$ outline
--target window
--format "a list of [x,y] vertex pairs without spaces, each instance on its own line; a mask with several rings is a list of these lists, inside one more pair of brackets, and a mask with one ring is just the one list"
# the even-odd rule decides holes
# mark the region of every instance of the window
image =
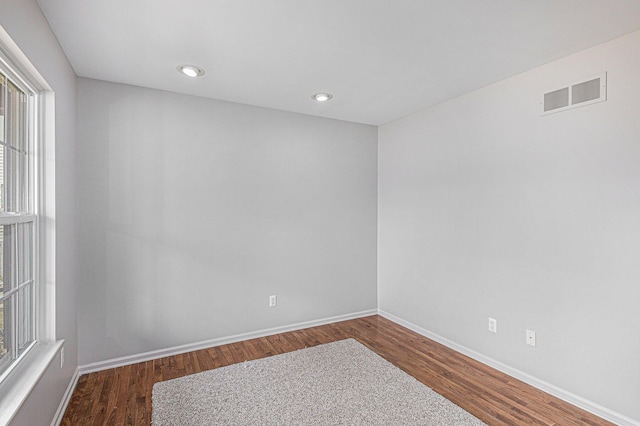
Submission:
[[35,201],[33,147],[35,116],[35,93],[17,78],[11,77],[11,71],[0,62],[0,380],[23,355],[35,344],[36,334],[35,302],[37,291],[35,279],[37,224],[35,210]]
[[55,159],[55,92],[4,29],[0,25],[0,425],[9,424],[48,368],[52,368],[54,359],[59,353],[62,367],[62,352],[64,341],[56,338],[55,303],[56,274]]

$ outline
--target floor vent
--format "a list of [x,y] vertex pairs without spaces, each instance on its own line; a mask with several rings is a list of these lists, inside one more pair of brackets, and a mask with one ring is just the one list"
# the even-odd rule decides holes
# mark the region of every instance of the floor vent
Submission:
[[545,93],[542,104],[543,108],[542,115],[558,112],[582,106],[588,105],[606,100],[606,90],[607,86],[606,79],[606,73],[602,73],[601,75],[585,80]]

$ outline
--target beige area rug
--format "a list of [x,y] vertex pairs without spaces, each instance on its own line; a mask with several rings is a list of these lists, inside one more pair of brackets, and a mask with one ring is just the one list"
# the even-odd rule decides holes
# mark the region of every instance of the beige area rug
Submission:
[[348,339],[297,351],[220,368],[155,384],[152,397],[152,422],[153,426],[178,425],[435,425],[484,425],[481,421],[388,362],[353,339]]

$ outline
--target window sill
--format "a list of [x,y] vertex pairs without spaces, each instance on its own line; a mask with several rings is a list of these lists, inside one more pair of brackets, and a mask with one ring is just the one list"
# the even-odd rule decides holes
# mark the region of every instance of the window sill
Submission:
[[3,381],[0,385],[0,425],[9,423],[26,400],[59,351],[65,341],[60,340],[53,343],[44,344],[40,343],[35,346],[27,353],[25,357]]

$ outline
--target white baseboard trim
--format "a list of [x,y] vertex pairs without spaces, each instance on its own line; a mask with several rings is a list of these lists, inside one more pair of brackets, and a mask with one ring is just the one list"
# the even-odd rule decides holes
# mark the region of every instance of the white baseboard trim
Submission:
[[567,402],[582,409],[620,426],[640,426],[640,421],[628,417],[553,385],[507,365],[489,357],[458,344],[430,331],[394,315],[381,309],[377,309],[379,315],[441,344],[519,380]]
[[147,361],[155,359],[232,343],[292,331],[358,318],[374,315],[378,313],[377,309],[372,309],[364,311],[304,322],[229,336],[183,345],[157,350],[87,364],[81,365],[78,368],[80,375]]
[[65,412],[75,389],[78,382],[80,375],[79,370],[77,367],[70,381],[61,401],[52,421],[50,426],[59,426],[63,418]]

